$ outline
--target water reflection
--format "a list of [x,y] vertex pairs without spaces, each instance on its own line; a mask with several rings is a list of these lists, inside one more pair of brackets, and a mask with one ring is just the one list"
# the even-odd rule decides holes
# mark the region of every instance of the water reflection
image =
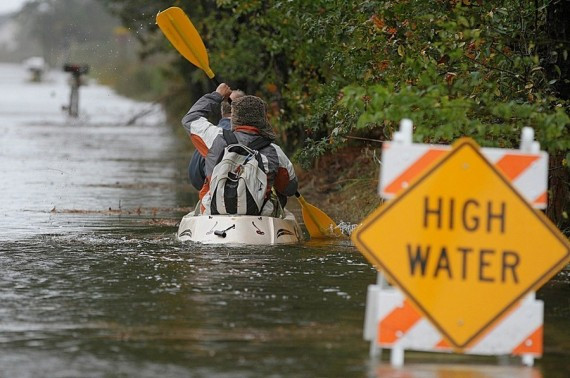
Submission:
[[394,378],[480,378],[484,377],[503,378],[510,378],[514,377],[521,378],[542,378],[543,376],[539,369],[530,367],[512,366],[480,365],[466,365],[425,363],[423,364],[410,364],[400,368],[396,368],[386,364],[379,364],[372,367],[369,377]]
[[[363,296],[362,283],[375,275],[354,250],[346,251],[344,246],[321,249],[286,247],[256,248],[217,248],[178,243],[173,237],[160,238],[155,230],[144,237],[97,233],[76,236],[56,235],[42,237],[38,240],[4,244],[0,250],[0,263],[4,268],[5,282],[0,299],[3,303],[2,346],[1,366],[22,352],[36,352],[40,361],[52,361],[53,366],[45,366],[47,372],[55,372],[67,365],[74,354],[111,358],[117,353],[127,360],[182,365],[190,371],[207,371],[218,376],[225,372],[266,375],[275,370],[301,374],[315,364],[312,359],[320,356],[341,356],[344,350],[359,360],[366,350],[360,339]],[[335,367],[325,367],[329,375],[346,364],[340,360]],[[131,371],[127,361],[122,371]],[[352,278],[341,282],[336,277]]]

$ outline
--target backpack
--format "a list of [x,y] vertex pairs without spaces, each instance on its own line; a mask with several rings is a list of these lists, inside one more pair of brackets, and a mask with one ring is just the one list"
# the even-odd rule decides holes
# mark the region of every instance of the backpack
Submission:
[[223,152],[213,170],[210,182],[210,191],[211,195],[210,214],[217,214],[259,215],[266,201],[267,183],[267,177],[261,155],[258,150],[262,149],[271,144],[271,140],[261,137],[254,140],[249,146],[239,143],[233,132],[229,130],[223,130],[223,137],[227,144]]

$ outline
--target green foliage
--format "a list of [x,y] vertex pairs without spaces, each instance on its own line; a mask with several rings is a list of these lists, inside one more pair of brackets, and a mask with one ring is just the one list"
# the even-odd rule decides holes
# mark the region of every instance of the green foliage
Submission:
[[[412,118],[416,128],[413,136],[417,142],[449,143],[461,135],[473,136],[483,146],[516,147],[522,126],[532,126],[541,145],[552,153],[570,149],[568,103],[557,97],[556,86],[566,79],[557,65],[567,53],[568,45],[551,40],[548,31],[548,11],[552,5],[549,0],[526,2],[507,0],[488,2],[473,0],[437,0],[433,1],[381,0],[350,1],[340,0],[191,0],[145,2],[141,0],[105,0],[145,45],[145,53],[160,51],[176,54],[152,23],[156,12],[173,5],[182,7],[189,15],[208,47],[212,69],[233,87],[262,96],[270,102],[272,123],[290,148],[303,147],[298,155],[308,161],[346,143],[345,136],[356,134],[367,137],[389,138],[402,117]],[[189,103],[213,87],[203,73],[179,57],[173,68],[182,74],[189,88]]]
[[538,22],[544,22],[545,7],[535,8],[534,4],[504,1],[468,6],[457,5],[451,6],[449,2],[438,2],[423,10],[409,7],[406,1],[385,2],[385,6],[373,18],[378,45],[383,47],[376,58],[383,63],[379,79],[372,82],[354,84],[345,88],[342,104],[350,109],[358,109],[360,115],[356,128],[368,130],[387,124],[393,129],[401,118],[411,118],[416,126],[414,137],[417,142],[449,143],[462,135],[473,136],[481,145],[503,147],[517,147],[522,126],[530,126],[535,129],[537,138],[545,148],[552,152],[568,150],[570,146],[568,103],[555,97],[552,86],[557,80],[548,78],[545,59],[539,55],[540,50],[546,51],[549,46],[537,29]]

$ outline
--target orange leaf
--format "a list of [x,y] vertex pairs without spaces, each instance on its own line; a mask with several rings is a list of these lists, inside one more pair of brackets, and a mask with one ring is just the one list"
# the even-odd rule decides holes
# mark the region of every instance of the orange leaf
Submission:
[[389,66],[389,62],[388,60],[384,60],[378,63],[378,67],[380,71],[385,71]]
[[381,30],[385,25],[384,21],[377,16],[378,15],[374,15],[370,17],[376,27]]

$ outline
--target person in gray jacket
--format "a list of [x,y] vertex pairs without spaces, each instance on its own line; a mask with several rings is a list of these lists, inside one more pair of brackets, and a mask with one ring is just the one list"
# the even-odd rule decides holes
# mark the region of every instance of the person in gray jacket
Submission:
[[[267,105],[261,98],[254,96],[244,96],[232,101],[232,129],[239,143],[247,145],[261,136],[271,141],[269,145],[260,149],[268,184],[267,201],[260,214],[276,216],[280,214],[278,207],[284,207],[287,201],[287,197],[294,195],[298,188],[298,181],[292,163],[279,146],[274,143],[276,136],[268,122],[267,115]],[[205,171],[206,179],[200,191],[200,214],[210,214],[211,195],[210,190],[210,180],[214,167],[227,144],[223,136],[222,128],[216,126],[208,121],[208,116],[219,108],[221,102],[233,93],[227,84],[223,83],[218,86],[215,92],[206,94],[199,99],[182,119],[182,123],[197,150],[205,159]]]

